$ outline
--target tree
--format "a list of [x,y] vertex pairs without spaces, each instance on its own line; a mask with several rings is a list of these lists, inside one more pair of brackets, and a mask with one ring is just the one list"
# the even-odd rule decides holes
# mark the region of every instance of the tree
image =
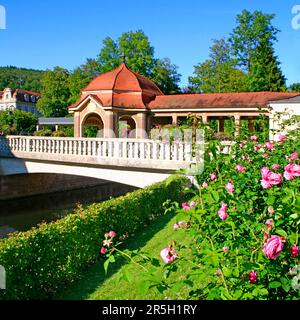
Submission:
[[229,92],[244,91],[245,87],[246,79],[245,73],[237,68],[237,61],[231,57],[229,43],[224,38],[217,40],[213,40],[213,44],[210,48],[209,59],[199,64],[194,67],[194,76],[189,77],[189,84],[193,92],[202,92],[206,93],[217,92]]
[[154,54],[154,49],[151,45],[148,38],[141,29],[135,32],[131,31],[123,33],[116,41],[109,37],[105,38],[103,42],[103,46],[98,56],[98,62],[100,66],[100,71],[101,73],[113,70],[121,64],[124,58],[125,58],[127,66],[132,70],[152,80],[158,84],[165,93],[172,93],[179,92],[179,88],[178,84],[180,80],[180,75],[177,71],[177,67],[171,63],[170,59],[165,58],[163,59],[155,59]]
[[40,112],[46,117],[62,117],[68,114],[67,108],[69,104],[68,102],[71,95],[69,87],[69,79],[70,75],[69,71],[60,67],[55,67],[53,71],[47,71],[45,75],[41,80],[42,88],[41,92],[42,98],[39,100],[37,105]]
[[251,67],[251,63],[252,63],[258,48],[261,44],[262,39],[268,43],[272,45],[277,39],[277,34],[280,30],[271,24],[275,16],[274,14],[265,14],[260,11],[255,11],[252,13],[244,9],[241,14],[237,15],[236,21],[237,25],[233,30],[229,39],[229,40],[233,54],[237,59],[238,63],[246,72],[250,72]]
[[14,110],[16,111],[8,111],[0,112],[0,131],[4,133],[5,134],[17,134],[21,135],[28,134],[32,134],[35,130],[38,123],[38,116],[35,114],[18,110]]
[[179,84],[181,75],[178,72],[178,68],[176,65],[172,64],[169,58],[165,58],[163,59],[157,59],[154,66],[152,79],[159,87],[165,94],[174,94],[180,92]]
[[250,71],[248,77],[248,91],[272,91],[276,92],[281,91],[286,91],[285,78],[280,68],[280,62],[275,54],[274,49],[271,43],[266,38],[262,38],[260,45],[256,49],[254,53],[250,67]]
[[87,86],[90,81],[98,75],[99,75],[99,71],[100,67],[97,61],[93,59],[87,59],[86,63],[77,68],[73,70],[69,77],[69,83],[70,97],[68,101],[69,106],[70,105],[76,102],[80,97],[82,89],[86,86]]
[[14,89],[21,88],[25,90],[40,92],[41,88],[41,84],[40,82],[45,72],[45,71],[36,70],[32,69],[19,68],[12,66],[8,67],[0,67],[0,91],[8,87]]
[[300,92],[300,83],[294,83],[289,86],[289,91],[292,92]]
[[118,67],[122,62],[121,52],[120,52],[118,43],[111,38],[110,37],[106,37],[103,41],[103,46],[99,54],[98,55],[98,60],[97,60],[100,66],[99,68],[100,73],[104,73],[112,70]]

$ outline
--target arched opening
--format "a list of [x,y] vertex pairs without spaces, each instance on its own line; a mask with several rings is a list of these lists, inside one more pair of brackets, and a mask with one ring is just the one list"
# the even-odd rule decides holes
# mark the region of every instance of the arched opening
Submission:
[[102,119],[101,116],[95,113],[89,113],[83,121],[81,131],[82,129],[82,137],[83,137],[96,138],[94,137],[102,138],[104,135],[104,124]]
[[119,117],[118,126],[118,136],[121,138],[136,138],[136,123],[134,119],[130,116],[124,115],[126,116],[123,116]]

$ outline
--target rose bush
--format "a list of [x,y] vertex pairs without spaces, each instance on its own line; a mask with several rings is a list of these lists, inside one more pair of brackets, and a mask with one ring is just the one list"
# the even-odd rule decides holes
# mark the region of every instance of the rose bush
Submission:
[[[178,220],[187,222],[174,225],[173,232],[183,231],[189,234],[188,240],[176,244],[176,251],[171,247],[161,248],[161,264],[165,264],[163,274],[178,273],[178,281],[167,283],[167,276],[159,278],[154,270],[162,267],[156,261],[150,270],[145,271],[145,278],[150,287],[155,287],[161,292],[165,290],[177,291],[184,287],[190,287],[187,298],[194,299],[300,299],[300,290],[293,284],[294,276],[293,271],[300,265],[299,258],[300,191],[300,163],[298,155],[300,148],[300,135],[298,129],[289,136],[278,135],[274,141],[265,140],[265,133],[237,140],[229,155],[217,153],[222,147],[218,140],[210,141],[205,160],[205,170],[197,178],[199,188],[194,193],[193,202],[178,204]],[[187,274],[184,269],[187,264],[192,267],[192,271]],[[201,285],[194,285],[201,279]]]

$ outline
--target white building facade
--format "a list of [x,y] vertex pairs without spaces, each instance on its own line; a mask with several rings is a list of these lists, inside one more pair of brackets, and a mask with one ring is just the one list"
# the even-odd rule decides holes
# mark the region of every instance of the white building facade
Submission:
[[16,89],[14,90],[10,88],[6,88],[2,91],[0,91],[0,111],[4,111],[11,110],[9,111],[19,110],[36,114],[40,114],[39,113],[37,109],[37,102],[41,97],[41,96],[38,92],[29,91],[21,89]]

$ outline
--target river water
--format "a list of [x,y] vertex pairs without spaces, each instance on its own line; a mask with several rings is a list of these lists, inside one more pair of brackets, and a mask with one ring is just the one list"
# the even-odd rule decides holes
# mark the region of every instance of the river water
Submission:
[[22,198],[0,201],[0,239],[7,237],[9,233],[16,231],[26,231],[43,222],[51,222],[73,213],[79,204],[87,205],[91,203],[104,201],[112,197],[116,197],[132,191],[136,188],[133,187],[110,182],[105,184],[101,184],[97,186],[86,187],[81,189],[71,190],[60,192],[54,192],[46,194],[35,195]]

